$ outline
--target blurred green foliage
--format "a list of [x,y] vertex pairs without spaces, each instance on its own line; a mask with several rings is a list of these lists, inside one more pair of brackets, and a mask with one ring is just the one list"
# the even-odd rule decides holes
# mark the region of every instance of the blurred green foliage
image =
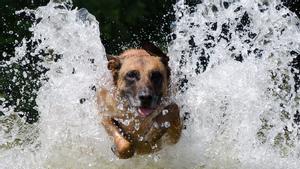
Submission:
[[[40,84],[38,80],[43,71],[36,71],[34,68],[33,63],[38,62],[32,59],[26,64],[16,64],[8,65],[4,62],[7,61],[14,56],[15,52],[15,48],[19,45],[23,38],[28,39],[32,35],[28,30],[32,22],[30,16],[20,15],[16,15],[15,12],[24,8],[25,6],[29,8],[35,8],[40,5],[46,4],[46,2],[42,1],[35,3],[25,0],[0,0],[0,70],[0,105],[7,107],[14,106],[14,111],[19,112],[23,112],[22,116],[27,116],[26,120],[31,123],[37,121],[38,117],[38,112],[34,108],[36,105],[34,99],[36,95],[35,91],[39,88]],[[22,73],[26,73],[27,77],[25,78]],[[5,101],[1,99],[1,98],[5,98]],[[0,111],[0,115],[4,113]],[[29,47],[29,52],[31,47]],[[23,61],[24,59],[20,60]]]
[[[163,47],[167,40],[167,36],[170,32],[170,25],[173,20],[172,10],[176,0],[73,0],[74,7],[81,8],[85,8],[96,17],[100,24],[101,36],[102,41],[108,53],[115,54],[119,53],[124,47],[138,46],[139,43],[143,41],[151,41],[155,42]],[[20,25],[16,23],[24,18],[15,15],[14,12],[25,8],[35,9],[39,6],[47,4],[49,0],[0,0],[0,23],[3,25],[0,38],[1,50],[5,49],[7,50],[15,40],[24,37],[24,34],[28,35],[27,27],[31,25],[24,22]],[[19,37],[12,36],[7,32],[11,30],[18,33]],[[1,47],[4,44],[6,48]]]
[[167,40],[167,36],[170,32],[170,25],[173,20],[172,10],[172,6],[177,1],[173,0],[99,0],[74,0],[74,6],[83,7],[87,9],[91,13],[95,15],[100,24],[101,33],[101,38],[107,52],[111,54],[118,54],[123,48],[137,46],[143,41],[151,41],[155,42],[162,47],[165,46]]

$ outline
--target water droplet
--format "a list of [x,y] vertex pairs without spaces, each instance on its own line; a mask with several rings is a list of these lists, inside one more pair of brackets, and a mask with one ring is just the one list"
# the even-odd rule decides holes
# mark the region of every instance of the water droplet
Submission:
[[168,114],[169,111],[166,109],[165,108],[162,112],[162,114],[164,117],[167,113]]

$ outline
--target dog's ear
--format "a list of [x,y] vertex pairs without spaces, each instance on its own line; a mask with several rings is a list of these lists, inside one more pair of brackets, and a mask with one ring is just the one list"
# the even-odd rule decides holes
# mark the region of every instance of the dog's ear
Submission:
[[116,56],[110,55],[106,55],[108,61],[107,68],[110,70],[119,70],[121,68],[121,64],[120,59]]
[[168,65],[169,58],[166,54],[161,51],[161,49],[156,46],[152,43],[148,42],[143,42],[141,46],[142,48],[143,49],[150,54],[150,55],[159,57],[161,58],[161,62],[165,65],[167,72],[167,73],[168,78],[167,76],[168,80],[170,76],[170,67]]
[[169,58],[169,57],[156,46],[152,43],[148,42],[143,42],[141,46],[143,46],[141,47],[151,55],[153,56],[157,56],[160,57],[162,62],[167,66],[168,66]]
[[113,78],[115,85],[117,84],[118,77],[119,71],[121,67],[121,63],[120,59],[116,56],[110,55],[106,55],[108,62],[107,67],[110,71],[111,70]]

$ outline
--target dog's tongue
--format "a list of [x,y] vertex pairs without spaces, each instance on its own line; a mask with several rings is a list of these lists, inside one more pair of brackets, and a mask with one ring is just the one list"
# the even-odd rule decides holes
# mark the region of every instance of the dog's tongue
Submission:
[[147,108],[138,108],[138,112],[140,116],[145,117],[146,117],[152,113],[153,111],[153,109]]

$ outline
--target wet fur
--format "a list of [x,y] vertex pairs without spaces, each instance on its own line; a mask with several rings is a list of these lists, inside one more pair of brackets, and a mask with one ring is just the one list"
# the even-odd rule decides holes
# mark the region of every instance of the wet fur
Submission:
[[[100,107],[102,119],[101,123],[109,135],[113,138],[114,144],[112,147],[112,151],[121,159],[126,159],[131,157],[135,154],[148,154],[160,150],[162,143],[162,137],[166,136],[165,142],[169,144],[173,144],[177,143],[180,137],[182,128],[182,122],[180,118],[178,106],[174,103],[170,103],[168,94],[168,90],[170,74],[170,69],[168,65],[168,57],[152,44],[145,44],[142,49],[132,49],[124,51],[121,55],[116,57],[112,56],[109,57],[108,68],[111,72],[113,77],[115,88],[111,93],[106,89],[102,88],[98,90],[97,100]],[[130,109],[130,101],[125,96],[127,91],[134,95],[145,86],[153,90],[157,95],[161,95],[163,101],[155,107],[155,111],[150,115],[144,118],[136,115],[134,110]],[[126,73],[131,70],[140,70],[141,78],[133,87],[129,87],[125,79]],[[159,86],[153,85],[147,76],[153,71],[157,71],[161,72],[163,79],[162,84]],[[128,122],[128,124],[124,124],[123,121]],[[166,126],[165,124],[169,124],[171,126]],[[121,104],[123,108],[119,108]]]

